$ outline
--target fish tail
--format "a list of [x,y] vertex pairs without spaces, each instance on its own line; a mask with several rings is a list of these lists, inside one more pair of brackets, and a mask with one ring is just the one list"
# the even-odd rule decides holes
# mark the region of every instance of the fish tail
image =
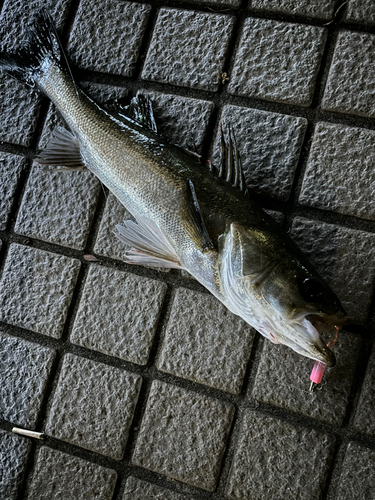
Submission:
[[57,66],[71,74],[66,57],[50,14],[47,10],[42,10],[39,15],[30,33],[29,41],[14,54],[0,53],[0,68],[7,74],[32,87],[39,87],[44,73],[52,64]]

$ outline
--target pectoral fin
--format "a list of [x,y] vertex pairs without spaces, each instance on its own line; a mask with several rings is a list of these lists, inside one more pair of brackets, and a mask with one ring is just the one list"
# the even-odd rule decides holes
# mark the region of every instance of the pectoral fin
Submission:
[[117,232],[115,233],[119,239],[131,247],[125,254],[126,261],[131,264],[142,265],[148,267],[157,267],[182,269],[179,259],[170,243],[156,224],[148,219],[137,218],[137,223],[130,220],[124,221],[124,226],[116,225]]
[[39,164],[49,166],[62,167],[61,170],[82,170],[86,169],[85,165],[83,164],[78,141],[76,137],[72,133],[65,129],[58,126],[53,132],[53,135],[47,146],[35,159]]
[[203,218],[201,213],[193,182],[188,178],[185,201],[183,208],[182,218],[186,231],[198,249],[203,252],[215,248],[209,235]]

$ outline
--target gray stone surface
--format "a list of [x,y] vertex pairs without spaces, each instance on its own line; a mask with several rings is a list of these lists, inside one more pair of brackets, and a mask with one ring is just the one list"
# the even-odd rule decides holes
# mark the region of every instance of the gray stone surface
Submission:
[[211,295],[198,293],[179,287],[174,297],[171,312],[157,365],[159,370],[222,390],[237,394],[241,391],[247,363],[250,355],[254,333],[250,326],[232,313],[215,298]]
[[115,0],[107,0],[104,9],[101,2],[92,2],[88,0],[84,0],[80,3],[70,35],[67,50],[72,61],[81,68],[126,76],[131,76],[137,61],[151,6],[146,4],[127,2],[119,2]]
[[269,210],[265,210],[266,213],[271,217],[280,225],[282,225],[284,221],[285,217],[283,213],[277,211]]
[[128,479],[126,483],[125,490],[122,500],[189,500],[192,498],[185,495],[179,494],[167,489],[141,480],[131,476]]
[[339,32],[324,94],[322,104],[322,109],[336,111],[342,113],[351,113],[368,117],[375,117],[375,93],[373,83],[375,76],[375,35],[346,31]]
[[49,412],[46,427],[46,433],[57,438],[118,460],[123,456],[141,384],[141,376],[70,354],[66,354],[63,363],[58,383]]
[[27,498],[31,500],[70,500],[74,499],[81,500],[85,499],[90,500],[98,499],[103,500],[111,500],[116,482],[117,474],[114,470],[109,469],[68,454],[42,446],[39,450],[37,456],[31,484],[29,489]]
[[242,0],[192,0],[190,1],[194,3],[207,4],[205,5],[210,4],[214,9],[216,5],[218,10],[221,10],[223,6],[233,7],[231,8],[239,7],[241,4]]
[[128,104],[129,100],[127,88],[111,85],[81,81],[77,83],[79,86],[87,95],[101,106],[111,112],[116,113],[118,110],[118,103]]
[[142,73],[142,79],[168,83],[175,85],[214,91],[218,89],[227,52],[229,39],[233,28],[234,19],[228,15],[215,14],[176,9],[162,8],[159,13]]
[[25,3],[24,0],[5,0],[1,11],[0,22],[0,50],[9,51],[13,51],[21,46],[23,46],[30,36],[30,31],[34,24],[38,14],[42,8],[46,8],[51,15],[56,26],[60,33],[67,17],[69,8],[73,0],[29,0]]
[[345,13],[345,20],[349,22],[355,22],[367,24],[375,24],[375,3],[371,0],[349,0]]
[[[0,140],[25,146],[30,146],[37,122],[41,99],[40,94],[31,90],[26,86],[5,75],[0,75]],[[13,52],[28,39],[30,29],[34,22],[36,15],[42,6],[47,7],[59,29],[65,20],[71,0],[33,0],[26,2],[22,0],[5,0],[0,17],[0,50]]]
[[149,96],[152,101],[155,118],[159,133],[169,140],[171,143],[180,145],[197,152],[201,153],[202,148],[202,144],[214,106],[212,102],[156,92],[152,92],[140,91],[145,95]]
[[375,175],[373,158],[375,154],[375,131],[325,123],[318,123],[315,129],[299,200],[300,204],[333,211],[366,219],[375,220],[375,202],[373,194],[375,182]]
[[130,214],[111,192],[107,196],[104,212],[101,219],[99,228],[94,247],[94,253],[119,260],[124,260],[125,252],[129,247],[115,235],[115,226],[118,224],[122,224],[126,220],[132,219],[133,220]]
[[22,171],[26,165],[26,160],[19,156],[4,153],[0,153],[0,230],[5,230],[9,219],[9,214],[15,200],[15,193],[20,177]]
[[333,438],[310,429],[298,428],[286,422],[253,412],[249,412],[244,415],[241,431],[226,490],[227,498],[234,500],[281,500],[301,498],[305,500],[315,500],[321,497],[330,463],[333,455]]
[[[229,124],[235,135],[237,146],[239,151],[247,185],[259,193],[265,194],[281,200],[287,200],[290,193],[307,125],[307,119],[228,105],[224,107],[221,119],[224,129]],[[217,133],[213,161],[217,166],[219,163],[219,132]]]
[[31,441],[0,430],[0,498],[3,500],[16,500],[22,483],[27,459],[31,449]]
[[78,260],[17,244],[11,244],[0,284],[0,319],[8,323],[56,338],[61,337],[80,265]]
[[350,500],[357,499],[370,500],[374,499],[375,485],[375,450],[366,448],[354,442],[350,442],[347,449],[344,461],[336,498],[338,500]]
[[326,29],[319,27],[288,23],[264,19],[249,18],[245,20],[238,47],[228,89],[230,93],[280,102],[309,106],[312,101],[316,77],[318,72],[326,38]]
[[36,127],[40,108],[41,98],[37,93],[32,91],[24,85],[10,77],[4,74],[0,73],[0,142],[6,142],[30,147]]
[[375,390],[375,346],[374,348],[367,367],[366,374],[361,390],[360,396],[354,421],[354,427],[360,431],[375,436],[375,416],[374,412]]
[[165,294],[167,287],[165,283],[114,270],[102,268],[94,264],[90,268],[70,339],[73,343],[133,362],[142,365],[147,363]]
[[36,164],[32,168],[22,200],[15,227],[15,232],[30,237],[80,250],[84,248],[94,214],[100,190],[100,183],[91,172],[84,171],[64,172],[55,172]]
[[209,491],[213,491],[216,485],[232,419],[234,410],[233,405],[210,398],[158,381],[154,381],[151,389],[133,457],[133,463],[172,478]]
[[[265,340],[261,359],[258,368],[252,392],[252,397],[259,401],[296,412],[309,417],[336,425],[342,425],[348,403],[361,341],[360,337],[346,332],[340,332],[334,350],[337,361],[335,367],[326,369],[322,385],[322,390],[315,390],[312,394],[309,390],[310,383],[309,376],[314,365],[314,361],[299,355],[287,347],[280,345],[274,345]],[[329,335],[327,341],[332,339],[334,335]]]
[[34,429],[36,424],[42,401],[55,354],[53,349],[42,347],[36,344],[0,333],[0,418],[7,420],[18,426]]
[[250,0],[251,7],[265,12],[286,14],[307,16],[309,17],[323,19],[330,19],[333,14],[336,0],[327,0],[322,2],[321,0],[279,0],[276,2],[273,0]]
[[349,229],[329,224],[312,221],[302,218],[296,218],[293,223],[290,235],[300,247],[314,265],[322,277],[331,287],[340,299],[349,316],[356,322],[364,322],[368,314],[375,281],[375,234]]

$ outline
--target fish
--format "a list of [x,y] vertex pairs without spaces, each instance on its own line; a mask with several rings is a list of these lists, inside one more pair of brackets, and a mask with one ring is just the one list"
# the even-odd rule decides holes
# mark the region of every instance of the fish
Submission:
[[204,160],[197,154],[170,143],[158,134],[151,101],[141,95],[133,98],[129,106],[118,113],[110,113],[100,107],[75,85],[67,59],[50,15],[47,11],[41,11],[26,44],[14,54],[4,53],[0,55],[0,68],[7,74],[44,93],[54,104],[66,122],[67,128],[56,130],[49,144],[36,158],[39,164],[68,169],[89,169],[111,191],[135,218],[116,226],[117,236],[129,246],[125,259],[130,264],[186,270],[230,310],[275,344],[284,344],[300,354],[330,366],[335,365],[335,356],[322,339],[321,333],[346,324],[348,317],[339,300],[291,238],[262,209],[245,184],[240,157],[234,136],[230,129],[220,131],[220,162],[218,166]]

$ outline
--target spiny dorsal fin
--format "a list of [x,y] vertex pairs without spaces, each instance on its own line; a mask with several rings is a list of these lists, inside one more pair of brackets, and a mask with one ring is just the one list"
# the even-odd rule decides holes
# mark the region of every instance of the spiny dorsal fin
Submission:
[[200,251],[204,252],[214,248],[214,246],[208,232],[202,216],[195,190],[193,183],[189,178],[186,193],[185,213],[182,214],[184,223],[187,231],[192,240]]
[[122,107],[119,113],[120,117],[129,118],[155,133],[157,133],[157,126],[154,117],[153,109],[151,99],[147,96],[140,93],[136,93],[138,94],[134,97],[133,97],[129,105]]
[[224,134],[222,125],[220,125],[220,141],[219,145],[220,149],[220,162],[217,174],[218,178],[225,180],[233,185],[231,186],[238,188],[242,192],[246,192],[246,187],[239,152],[236,143],[234,134],[229,124],[227,127],[227,138]]
[[155,223],[148,219],[137,217],[137,223],[130,220],[124,221],[124,226],[116,225],[116,234],[119,239],[131,247],[125,254],[126,262],[130,264],[142,265],[148,267],[158,267],[182,269],[179,259],[169,241]]
[[86,168],[82,161],[78,140],[72,133],[65,129],[60,127],[54,129],[52,137],[45,148],[35,159],[41,165],[64,167],[65,170],[82,170]]

